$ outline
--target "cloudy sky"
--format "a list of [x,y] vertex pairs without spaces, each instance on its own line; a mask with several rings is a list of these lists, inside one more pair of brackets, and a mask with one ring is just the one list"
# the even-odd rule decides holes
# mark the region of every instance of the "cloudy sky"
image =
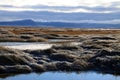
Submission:
[[[115,22],[119,23],[120,21],[120,16],[119,18],[120,10],[120,0],[0,0],[0,15],[1,21],[11,20],[22,19],[30,19],[42,21],[78,21],[76,22],[83,21],[88,21],[92,22],[98,20],[98,22],[104,21],[109,22],[109,20]],[[105,19],[102,19],[103,18]]]

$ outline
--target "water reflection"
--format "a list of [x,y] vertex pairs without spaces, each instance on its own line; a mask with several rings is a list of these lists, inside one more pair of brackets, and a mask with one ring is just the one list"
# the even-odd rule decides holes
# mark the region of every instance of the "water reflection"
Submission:
[[64,72],[47,72],[43,73],[34,73],[26,74],[12,75],[8,77],[3,76],[5,77],[2,76],[4,75],[0,76],[1,77],[0,80],[120,80],[120,76],[117,76],[109,74],[104,74],[93,72],[83,72],[79,73],[71,72],[68,73]]

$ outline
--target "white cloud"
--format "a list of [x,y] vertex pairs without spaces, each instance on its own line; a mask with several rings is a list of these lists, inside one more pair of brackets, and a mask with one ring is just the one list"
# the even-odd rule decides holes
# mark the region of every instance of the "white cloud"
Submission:
[[101,21],[91,20],[83,20],[77,22],[79,23],[94,23],[107,24],[120,24],[120,19],[114,19],[112,20],[105,20]]
[[[79,12],[94,13],[106,13],[117,12],[118,10],[117,11],[115,10],[105,10],[107,11],[103,10],[104,11],[100,10],[102,11],[97,10],[99,11],[89,9],[81,8],[76,8],[72,9],[72,8],[67,9],[51,8],[36,8],[38,9],[34,8],[28,6],[43,6],[43,5],[48,7],[52,6],[56,7],[58,6],[62,6],[63,8],[66,7],[75,7],[80,6],[94,8],[94,7],[98,7],[102,6],[104,9],[105,7],[112,8],[117,8],[119,9],[120,7],[119,5],[117,5],[120,4],[120,0],[0,0],[0,5],[5,5],[14,6],[12,7],[8,7],[0,6],[0,10],[13,11],[45,11],[60,12],[68,13],[75,12]],[[114,4],[114,7],[113,4],[113,3],[116,3],[118,3],[116,4]]]
[[18,6],[33,5],[38,5],[43,4],[41,5],[55,6],[87,6],[92,7],[99,6],[103,6],[107,7],[111,5],[112,2],[120,2],[120,0],[0,0],[0,4],[5,5],[11,5]]
[[64,10],[58,9],[49,9],[37,8],[38,9],[30,8],[24,8],[20,7],[14,8],[15,7],[9,8],[8,7],[6,8],[0,7],[0,10],[13,11],[45,11],[56,12],[69,13],[83,12],[84,13],[111,13],[115,11],[97,11],[85,9],[84,8],[70,9],[66,10],[65,8]]
[[[54,21],[54,20],[50,22],[65,22],[72,23],[72,22],[77,23],[92,23],[105,24],[120,24],[120,19],[114,19],[112,20],[100,20],[102,21],[98,20],[83,20],[71,21],[62,20],[58,20]],[[35,20],[37,21],[41,21],[43,20]],[[50,21],[43,21],[45,22],[49,22]]]

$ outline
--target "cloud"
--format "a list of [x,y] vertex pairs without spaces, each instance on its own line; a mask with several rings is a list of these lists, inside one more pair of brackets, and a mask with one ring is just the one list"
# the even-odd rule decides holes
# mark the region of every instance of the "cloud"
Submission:
[[106,6],[106,7],[111,5],[113,2],[117,2],[118,3],[119,2],[120,4],[120,1],[118,0],[63,0],[65,1],[61,0],[2,0],[0,3],[2,5],[8,5],[19,6],[34,5],[40,5],[55,6],[87,6],[91,7],[100,6]]
[[90,10],[82,8],[72,9],[67,10],[63,9],[65,10],[57,9],[41,9],[27,8],[4,8],[0,7],[0,10],[13,11],[44,11],[55,12],[60,13],[58,12],[62,13],[60,12],[65,13],[76,13],[80,12],[87,13],[113,13],[115,11],[108,11],[110,10],[106,11],[101,11],[97,10],[99,11],[95,10]]
[[92,13],[106,13],[119,12],[120,10],[120,1],[118,0],[83,0],[85,1],[81,0],[63,0],[65,1],[61,0],[5,0],[1,2],[0,5],[0,10],[13,11],[44,11],[59,12],[68,13],[77,12]]
[[[118,12],[119,14],[120,12],[120,0],[2,0],[0,3],[0,11],[5,11],[3,12],[4,13],[0,12],[0,18],[3,20],[20,19],[25,19],[23,18],[31,19],[40,20],[38,19],[53,21],[52,19],[57,20],[63,20],[68,21],[70,20],[71,22],[73,18],[75,22],[76,21],[77,21],[85,19],[86,20],[105,20],[115,20],[120,19]],[[44,13],[44,14],[41,13],[45,12]],[[90,15],[87,15],[88,14]]]
[[17,7],[19,6],[4,5],[0,5],[0,10],[13,11],[47,11],[56,12],[71,13],[81,12],[86,13],[107,13],[120,12],[120,9],[119,8],[111,7],[107,7],[99,6],[95,7],[81,6],[51,6],[41,5],[27,6],[23,6],[19,7],[21,6]]
[[7,8],[14,8],[16,6],[8,5],[0,5],[0,7]]
[[114,7],[108,7],[98,6],[94,7],[82,6],[52,6],[40,5],[37,5],[33,6],[25,6],[21,8],[26,8],[39,9],[49,9],[62,10],[69,10],[80,9],[89,10],[102,11],[109,11],[116,10],[120,10],[120,8]]
[[114,19],[112,20],[104,20],[100,21],[99,19],[99,21],[93,20],[81,20],[76,23],[94,23],[107,24],[120,24],[120,19]]
[[108,14],[104,13],[79,13],[81,12],[75,13],[66,13],[58,12],[60,13],[45,11],[1,11],[0,9],[0,18],[1,18],[0,20],[9,20],[24,19],[32,19],[38,21],[38,20],[41,21],[41,20],[44,21],[69,21],[73,22],[71,21],[77,22],[83,20],[81,21],[88,20],[101,21],[116,20],[120,19],[120,15],[119,17],[120,12],[116,13],[106,13]]

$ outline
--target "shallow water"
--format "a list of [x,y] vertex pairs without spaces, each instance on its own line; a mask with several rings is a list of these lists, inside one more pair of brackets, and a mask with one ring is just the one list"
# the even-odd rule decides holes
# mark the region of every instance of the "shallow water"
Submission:
[[36,73],[24,74],[14,76],[10,76],[5,78],[0,78],[0,80],[120,80],[120,76],[117,76],[109,74],[104,74],[93,72],[85,72],[77,73],[73,72],[69,73],[63,72],[47,72],[40,74]]
[[6,48],[11,48],[15,49],[24,50],[28,49],[33,50],[42,49],[40,50],[51,48],[52,46],[52,44],[45,43],[41,42],[29,42],[31,43],[27,42],[2,42],[1,41],[0,46],[8,47]]
[[[43,42],[0,42],[0,46],[4,46],[4,47],[16,49],[23,50],[28,50],[26,49],[32,50],[36,50],[41,49],[42,50],[51,48],[54,44],[55,45],[54,43],[46,42],[47,43]],[[82,43],[78,42],[71,42],[71,45],[76,45],[74,46],[79,45]]]

